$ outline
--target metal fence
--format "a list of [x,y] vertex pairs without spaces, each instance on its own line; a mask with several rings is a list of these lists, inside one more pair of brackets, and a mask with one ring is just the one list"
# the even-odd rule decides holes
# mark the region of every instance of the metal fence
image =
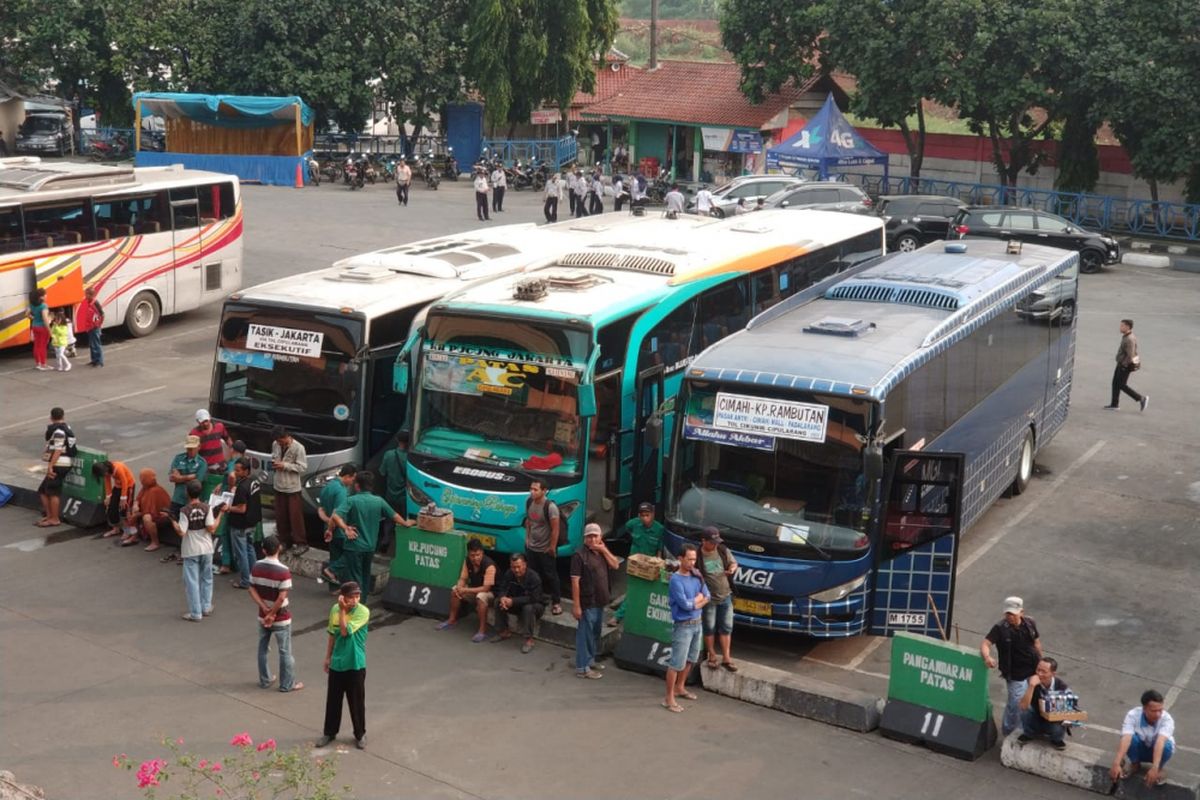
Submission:
[[532,140],[485,139],[482,143],[488,158],[498,157],[508,166],[520,161],[526,163],[535,161],[548,163],[554,168],[559,168],[575,160],[577,156],[577,140],[572,136],[565,136],[558,139]]
[[955,197],[965,203],[983,205],[1012,204],[1035,208],[1059,215],[1083,227],[1116,235],[1200,241],[1200,204],[1157,202],[1147,199],[1126,199],[1109,196],[1018,187],[1013,189],[1000,185],[975,183],[924,177],[915,179],[908,176],[892,177],[885,183],[883,175],[863,173],[842,173],[843,179],[857,184],[873,197],[883,194],[925,194]]

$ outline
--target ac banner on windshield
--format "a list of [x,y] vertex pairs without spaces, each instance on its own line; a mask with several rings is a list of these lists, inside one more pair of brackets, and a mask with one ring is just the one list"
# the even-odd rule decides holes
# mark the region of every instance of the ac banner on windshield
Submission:
[[818,443],[825,442],[829,413],[829,406],[718,392],[713,412],[713,426],[721,430],[760,434]]

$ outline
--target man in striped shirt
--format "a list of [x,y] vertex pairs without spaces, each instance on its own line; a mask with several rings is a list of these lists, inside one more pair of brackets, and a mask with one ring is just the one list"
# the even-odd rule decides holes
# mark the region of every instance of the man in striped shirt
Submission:
[[279,653],[279,692],[297,691],[304,688],[304,684],[294,680],[294,660],[291,650],[291,620],[288,597],[292,584],[290,570],[278,560],[282,544],[276,536],[267,536],[262,543],[265,557],[257,561],[251,571],[249,594],[257,605],[260,626],[258,652],[259,684],[261,688],[269,688],[273,680],[269,672],[268,657],[271,636],[274,635]]

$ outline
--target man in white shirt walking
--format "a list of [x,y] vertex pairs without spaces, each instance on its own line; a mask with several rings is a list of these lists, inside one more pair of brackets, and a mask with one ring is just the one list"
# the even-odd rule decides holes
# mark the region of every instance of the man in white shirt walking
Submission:
[[488,197],[489,187],[487,175],[482,167],[476,170],[473,181],[475,193],[477,217],[479,221],[490,221],[488,203]]
[[713,196],[707,185],[702,185],[695,197],[696,209],[696,213],[702,216],[709,216],[712,210]]
[[545,187],[545,200],[543,210],[547,224],[557,222],[557,210],[562,191],[562,183],[558,173],[551,173]]
[[492,210],[495,212],[503,212],[503,202],[504,196],[507,186],[506,173],[502,164],[497,163],[491,175],[492,191],[493,191],[492,202]]

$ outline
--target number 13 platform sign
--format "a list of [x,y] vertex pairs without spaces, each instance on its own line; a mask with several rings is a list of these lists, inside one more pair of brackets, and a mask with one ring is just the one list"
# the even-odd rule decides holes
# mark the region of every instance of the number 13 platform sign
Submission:
[[901,632],[893,636],[888,698],[879,729],[887,737],[925,746],[932,750],[967,760],[975,760],[996,743],[997,733],[988,692],[988,671],[979,651],[919,635]]
[[396,551],[390,566],[389,580],[384,589],[382,601],[384,606],[392,610],[404,610],[432,616],[447,616],[449,612],[450,590],[457,582],[465,559],[467,536],[453,531],[436,533],[413,528],[398,527],[396,534]]

